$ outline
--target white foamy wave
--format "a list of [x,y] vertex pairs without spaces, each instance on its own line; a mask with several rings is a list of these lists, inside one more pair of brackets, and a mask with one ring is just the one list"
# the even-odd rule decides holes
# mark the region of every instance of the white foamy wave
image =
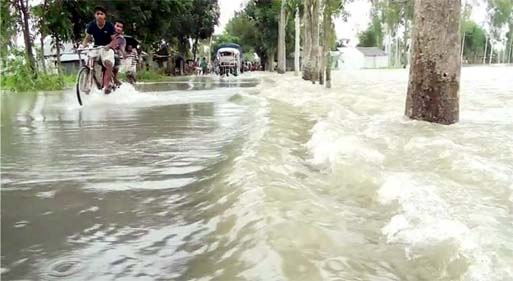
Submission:
[[107,182],[89,183],[83,187],[84,189],[93,190],[97,192],[105,192],[143,190],[163,190],[181,188],[186,186],[196,181],[196,178],[170,178],[165,180],[141,181],[124,181],[126,182],[119,181],[114,183],[112,182]]
[[386,204],[397,201],[402,209],[401,213],[393,217],[389,223],[382,230],[389,242],[407,242],[415,245],[436,243],[442,241],[452,238],[457,238],[468,232],[468,228],[460,222],[452,220],[447,212],[448,207],[442,199],[437,195],[435,186],[421,186],[413,181],[407,174],[399,173],[388,177],[385,182],[378,191],[378,198],[381,203]]
[[114,105],[118,105],[126,107],[145,107],[177,104],[207,102],[213,102],[226,100],[236,93],[237,89],[216,89],[205,91],[193,91],[175,90],[151,92],[147,91],[141,92],[128,83],[124,83],[117,89],[106,96],[102,90],[94,89],[87,95],[82,95],[83,106],[79,106],[76,96],[75,87],[66,93],[64,101],[60,106],[64,107],[68,110],[74,111],[79,109],[96,108],[109,108]]
[[[405,253],[409,260],[427,256],[435,252],[438,257],[442,256],[446,261],[447,267],[453,261],[463,258],[469,263],[467,270],[464,275],[464,280],[495,280],[492,259],[485,252],[478,243],[480,235],[474,233],[467,226],[450,215],[450,207],[437,193],[438,188],[434,185],[426,184],[414,179],[411,175],[404,173],[396,173],[388,176],[378,192],[378,199],[380,203],[387,205],[396,202],[399,206],[399,213],[392,217],[388,223],[382,228],[382,232],[386,237],[388,243],[401,244],[405,245]],[[438,247],[446,251],[436,251]],[[424,175],[425,179],[430,175]]]
[[312,156],[310,163],[316,166],[327,166],[333,169],[339,164],[358,161],[368,166],[381,165],[386,157],[373,147],[367,144],[363,138],[356,135],[350,134],[339,125],[326,120],[317,123],[312,130],[312,136],[306,145]]

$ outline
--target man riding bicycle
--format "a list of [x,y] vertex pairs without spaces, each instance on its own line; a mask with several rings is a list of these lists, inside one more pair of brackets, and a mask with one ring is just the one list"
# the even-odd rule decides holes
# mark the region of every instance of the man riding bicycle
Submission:
[[105,48],[99,48],[99,57],[105,69],[102,86],[105,94],[109,94],[112,90],[110,83],[112,75],[114,63],[114,50],[109,46],[112,40],[112,36],[115,32],[114,27],[110,22],[106,21],[106,10],[102,7],[97,7],[94,9],[95,15],[95,20],[91,21],[87,26],[86,35],[83,42],[83,47],[90,43],[92,38],[94,39],[94,47],[105,46]]
[[116,20],[114,25],[115,33],[112,37],[112,40],[109,46],[114,51],[115,55],[115,59],[113,71],[113,76],[115,84],[119,86],[122,83],[118,80],[117,76],[121,63],[121,59],[125,60],[126,56],[125,50],[126,46],[126,39],[122,36],[123,32],[124,22],[120,20]]

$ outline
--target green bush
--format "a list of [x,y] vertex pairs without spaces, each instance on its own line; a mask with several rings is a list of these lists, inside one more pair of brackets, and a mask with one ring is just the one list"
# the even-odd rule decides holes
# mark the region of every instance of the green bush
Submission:
[[17,92],[38,91],[44,91],[61,90],[74,84],[75,80],[75,75],[65,75],[49,74],[42,72],[34,73],[24,61],[24,57],[19,55],[6,61],[5,67],[2,71],[0,79],[0,86],[3,91]]
[[70,75],[65,76],[61,76],[54,74],[47,74],[39,72],[36,77],[32,77],[23,75],[15,75],[17,74],[2,77],[1,82],[1,89],[5,91],[17,92],[38,91],[46,91],[61,90],[67,87],[71,87],[74,83],[75,78]]

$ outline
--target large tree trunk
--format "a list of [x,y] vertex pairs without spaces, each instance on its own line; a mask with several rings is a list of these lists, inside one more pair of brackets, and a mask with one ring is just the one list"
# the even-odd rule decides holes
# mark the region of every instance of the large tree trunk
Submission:
[[410,32],[410,24],[409,20],[405,19],[405,25],[403,37],[403,45],[401,57],[401,64],[403,68],[407,68],[406,67],[408,64],[409,56],[408,47],[408,43]]
[[280,17],[279,23],[278,38],[278,61],[277,72],[281,74],[285,73],[286,71],[286,63],[285,32],[286,27],[285,16],[285,8],[286,0],[282,0],[281,2]]
[[464,56],[465,40],[465,33],[464,31],[461,41],[461,60],[463,64],[464,61]]
[[267,71],[272,72],[274,71],[274,62],[275,56],[274,51],[272,51],[268,54],[267,61]]
[[[44,29],[41,29],[40,34],[40,41],[41,47],[40,52],[41,66],[44,73],[46,73],[46,69],[44,51],[44,40],[46,36]],[[48,4],[48,0],[44,0],[43,7],[42,17],[41,22],[44,23],[45,23],[46,19],[47,8]]]
[[457,122],[459,118],[459,84],[461,68],[460,51],[459,21],[461,5],[461,0],[415,0],[415,25],[413,33],[413,48],[405,113],[409,118],[444,124],[452,124]]
[[304,21],[303,19],[304,25],[304,46],[303,50],[302,69],[302,78],[305,80],[310,80],[312,75],[311,72],[311,62],[312,38],[312,33],[313,31],[311,19],[312,19],[312,0],[305,0],[304,7]]
[[19,12],[20,17],[20,21],[22,28],[24,38],[25,50],[28,65],[35,76],[37,76],[34,56],[32,48],[32,44],[29,25],[29,21],[28,0],[15,0],[15,5]]
[[41,66],[44,73],[46,73],[45,57],[44,54],[44,41],[45,37],[43,33],[41,33],[40,40],[41,47],[40,52]]
[[168,76],[175,75],[175,62],[174,51],[172,48],[168,48],[167,66],[167,67],[166,71]]
[[295,76],[299,76],[300,66],[300,21],[299,8],[296,8],[295,19],[295,47],[294,60],[294,64]]
[[326,57],[327,64],[326,65],[326,88],[331,88],[331,57],[329,53],[328,54]]
[[324,46],[320,46],[319,49],[320,56],[319,60],[318,69],[318,80],[320,85],[324,85],[324,78],[325,62],[325,58],[324,53],[325,48]]
[[490,51],[489,62],[487,63],[492,64],[493,54],[494,48],[493,50],[494,45],[493,47],[493,43],[494,42],[490,41]]
[[196,61],[197,53],[198,45],[199,35],[196,35],[195,42],[194,40],[193,47],[193,60]]
[[330,53],[332,44],[335,36],[334,33],[334,27],[330,10],[325,9],[323,30],[324,28],[324,43],[323,43],[325,50],[324,54],[324,58],[326,78],[326,88],[331,88],[331,55]]
[[401,47],[399,35],[397,34],[398,32],[396,34],[396,50],[395,63],[395,67],[399,67],[400,65],[400,53]]
[[319,72],[320,71],[321,57],[322,50],[320,46],[320,25],[321,11],[320,7],[321,3],[321,0],[316,0],[314,4],[314,15],[312,23],[313,23],[313,38],[315,55],[314,56],[315,63],[314,64],[314,77],[312,77],[312,80],[315,84],[315,82],[318,78]]
[[58,37],[56,37],[54,38],[55,42],[56,50],[56,54],[57,66],[56,64],[58,75],[60,76],[62,74],[61,71],[61,54],[60,41]]
[[488,39],[486,35],[485,38],[485,47],[483,57],[483,64],[486,64],[486,60],[488,48]]
[[[384,50],[388,57],[388,61],[390,62],[390,54],[389,41],[390,39],[388,30],[389,30],[387,26],[385,24],[384,41]],[[386,41],[385,39],[386,37]],[[390,64],[389,65],[390,67]]]
[[311,12],[311,29],[312,47],[310,51],[309,62],[309,69],[310,75],[310,79],[314,84],[318,79],[320,63],[319,29],[320,7],[320,0],[311,0],[312,5]]
[[[513,63],[513,36],[512,34],[511,43],[509,45],[509,57],[508,61],[509,63]],[[513,29],[511,31],[513,34]]]

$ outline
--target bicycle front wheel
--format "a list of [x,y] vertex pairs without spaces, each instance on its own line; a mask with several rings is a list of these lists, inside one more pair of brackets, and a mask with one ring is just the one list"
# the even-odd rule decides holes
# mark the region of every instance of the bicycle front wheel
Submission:
[[87,67],[82,67],[79,71],[77,76],[76,83],[76,92],[78,103],[83,106],[82,97],[85,95],[89,94],[89,93],[91,89],[91,80],[89,76],[90,76],[91,72],[89,68]]

